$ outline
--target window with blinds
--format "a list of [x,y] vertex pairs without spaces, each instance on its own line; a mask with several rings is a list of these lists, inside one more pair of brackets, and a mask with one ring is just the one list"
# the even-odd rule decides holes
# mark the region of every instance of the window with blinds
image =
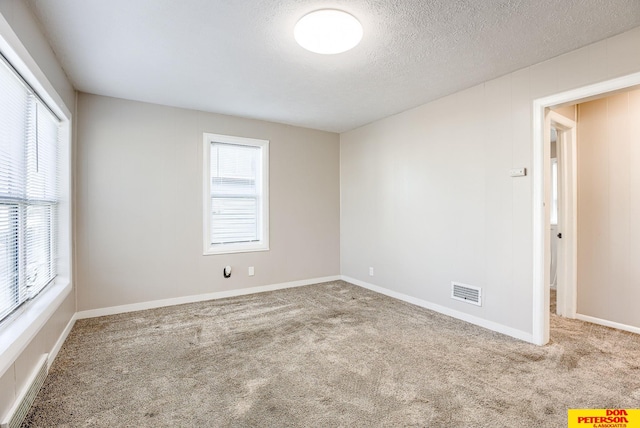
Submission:
[[212,134],[205,134],[205,167],[205,254],[210,254],[264,250],[268,250],[268,185],[268,141]]
[[55,228],[58,199],[57,161],[60,130],[60,122],[13,69],[0,56],[0,147],[0,322],[22,304],[42,291],[56,276],[56,255]]

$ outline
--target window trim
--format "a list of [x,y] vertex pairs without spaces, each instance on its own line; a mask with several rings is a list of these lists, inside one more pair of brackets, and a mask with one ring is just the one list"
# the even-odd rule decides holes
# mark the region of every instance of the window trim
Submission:
[[[203,255],[228,254],[233,253],[269,251],[269,245],[269,140],[232,136],[204,132],[203,137]],[[260,240],[256,242],[244,243],[210,244],[211,187],[210,166],[211,146],[213,142],[257,147],[261,148],[262,189],[261,202]]]

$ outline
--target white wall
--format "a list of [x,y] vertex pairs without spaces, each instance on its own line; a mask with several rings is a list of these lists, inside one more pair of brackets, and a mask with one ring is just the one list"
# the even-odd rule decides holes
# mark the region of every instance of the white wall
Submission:
[[[40,29],[39,24],[28,9],[25,2],[18,0],[1,0],[0,5],[0,13],[20,42],[26,49],[62,99],[63,103],[69,111],[73,112],[75,107],[75,92]],[[71,292],[13,363],[0,377],[0,419],[2,419],[12,405],[17,395],[26,384],[28,378],[42,354],[51,352],[75,312],[75,294]]]
[[[341,267],[343,275],[489,321],[523,333],[520,337],[530,336],[533,330],[532,217],[532,177],[509,178],[509,168],[532,166],[532,103],[535,99],[616,77],[640,71],[640,27],[628,32],[502,77],[341,135]],[[484,287],[484,303],[481,308],[449,299],[451,280]],[[369,266],[375,267],[375,277],[368,276]]]
[[[278,124],[80,93],[78,100],[77,237],[77,261],[78,311],[87,310],[339,275],[339,135]],[[202,256],[202,144],[203,132],[270,140],[270,251],[224,255]],[[225,265],[232,265],[233,275],[228,279],[223,279],[222,270]],[[248,277],[248,266],[255,266],[255,276]]]
[[583,315],[640,328],[640,311],[637,304],[640,300],[640,227],[638,223],[640,209],[640,89],[578,105],[577,142],[578,170],[578,277],[577,312]]

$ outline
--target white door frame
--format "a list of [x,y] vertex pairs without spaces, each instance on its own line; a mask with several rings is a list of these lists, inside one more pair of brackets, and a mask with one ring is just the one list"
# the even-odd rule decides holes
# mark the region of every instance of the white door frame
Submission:
[[[577,297],[577,152],[576,143],[577,139],[576,122],[553,111],[548,111],[546,119],[549,123],[549,127],[553,127],[557,130],[558,184],[558,232],[562,234],[562,239],[557,242],[557,313],[567,318],[575,318]],[[545,133],[545,144],[550,135]],[[553,237],[549,234],[550,239],[558,239]]]
[[550,144],[548,135],[550,135],[550,121],[545,120],[547,109],[554,106],[587,101],[591,98],[596,98],[603,94],[617,91],[640,85],[640,72],[538,99],[533,101],[533,156],[532,160],[533,202],[533,327],[532,335],[534,344],[542,345],[549,342],[549,287],[550,233],[549,229],[550,185]]

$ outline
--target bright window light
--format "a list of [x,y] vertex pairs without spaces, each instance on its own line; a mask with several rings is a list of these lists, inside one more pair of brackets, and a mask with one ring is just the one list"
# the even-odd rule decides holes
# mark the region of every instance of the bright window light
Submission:
[[349,50],[355,47],[361,41],[363,34],[363,28],[359,21],[353,16],[343,11],[330,9],[325,9],[309,13],[301,18],[296,25],[294,31],[294,36],[296,40],[301,46],[310,51],[321,54],[338,54]]

